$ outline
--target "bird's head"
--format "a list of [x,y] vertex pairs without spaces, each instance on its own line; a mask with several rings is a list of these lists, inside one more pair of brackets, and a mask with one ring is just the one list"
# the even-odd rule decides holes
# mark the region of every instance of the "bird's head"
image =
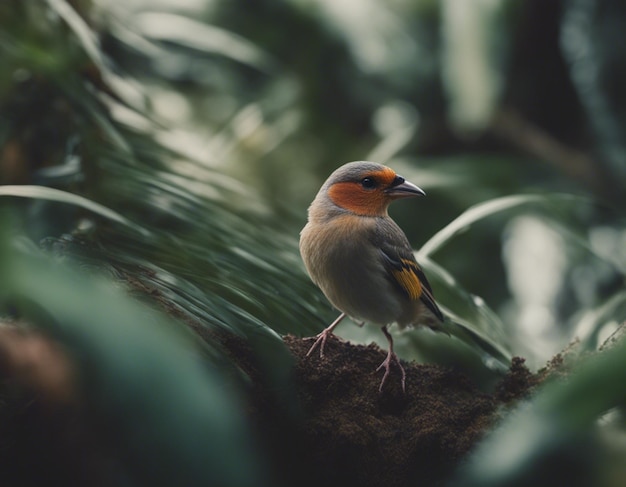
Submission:
[[386,216],[389,204],[396,199],[425,195],[424,191],[397,174],[390,168],[377,163],[361,161],[345,164],[333,172],[321,188],[318,198],[323,198],[325,202],[358,215],[367,216]]

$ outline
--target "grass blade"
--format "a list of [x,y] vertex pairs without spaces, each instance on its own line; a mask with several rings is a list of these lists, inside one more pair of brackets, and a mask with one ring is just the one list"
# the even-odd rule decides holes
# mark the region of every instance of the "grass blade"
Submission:
[[137,231],[145,237],[149,236],[150,232],[118,213],[96,202],[81,196],[75,194],[60,190],[43,186],[31,185],[6,185],[0,187],[0,197],[17,197],[44,200],[77,206],[103,217],[108,220],[118,223]]

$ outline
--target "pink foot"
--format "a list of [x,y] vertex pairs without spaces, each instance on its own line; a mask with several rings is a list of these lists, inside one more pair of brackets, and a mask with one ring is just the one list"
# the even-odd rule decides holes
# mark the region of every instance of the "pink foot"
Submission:
[[333,335],[332,330],[325,329],[315,337],[317,339],[309,350],[306,355],[307,357],[311,355],[316,348],[320,347],[320,358],[324,358],[324,347],[327,340],[329,336]]
[[388,353],[386,358],[376,370],[377,371],[384,368],[385,372],[381,381],[379,389],[379,392],[382,392],[383,387],[389,375],[392,362],[395,362],[401,371],[402,377],[401,381],[403,393],[407,394],[406,393],[406,372],[399,359],[393,350],[393,341],[392,337],[388,331],[386,325],[381,328],[387,339],[389,344],[389,348]]
[[333,331],[336,326],[346,317],[345,313],[341,313],[338,318],[325,329],[315,337],[316,340],[306,355],[308,357],[319,345],[320,349],[320,358],[323,358],[324,354],[324,346],[329,336],[333,335]]
[[402,375],[401,383],[403,392],[406,393],[406,374],[405,370],[396,354],[390,350],[386,358],[376,370],[378,371],[384,368],[385,372],[381,381],[379,388],[379,392],[382,392],[383,387],[390,373],[391,366],[392,362],[395,362],[400,370]]

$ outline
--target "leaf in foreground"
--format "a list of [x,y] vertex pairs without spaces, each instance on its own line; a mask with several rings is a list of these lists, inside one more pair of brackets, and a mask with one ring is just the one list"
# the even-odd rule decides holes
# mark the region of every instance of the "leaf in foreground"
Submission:
[[242,406],[226,383],[207,362],[189,335],[159,314],[140,305],[115,289],[109,282],[81,275],[52,263],[38,255],[18,255],[5,249],[0,252],[1,267],[0,280],[4,302],[18,303],[19,311],[32,323],[56,337],[66,348],[77,363],[82,375],[81,384],[90,417],[117,454],[128,474],[136,485],[205,485],[238,486],[259,485],[257,459],[252,450],[243,420]]
[[598,450],[589,446],[594,441],[591,432],[599,417],[613,408],[624,404],[626,397],[626,351],[623,340],[607,351],[590,356],[573,369],[567,380],[549,382],[539,391],[530,403],[524,403],[505,420],[478,448],[458,475],[455,485],[487,487],[529,485],[589,485],[590,478],[597,482]]

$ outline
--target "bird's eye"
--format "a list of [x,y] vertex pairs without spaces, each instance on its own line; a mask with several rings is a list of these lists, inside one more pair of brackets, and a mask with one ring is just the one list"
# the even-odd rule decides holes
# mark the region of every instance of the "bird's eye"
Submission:
[[401,176],[396,176],[393,181],[392,186],[397,186],[404,183],[405,181],[405,179]]
[[368,177],[361,179],[361,184],[364,188],[369,189],[371,189],[375,187],[376,185],[375,179]]

